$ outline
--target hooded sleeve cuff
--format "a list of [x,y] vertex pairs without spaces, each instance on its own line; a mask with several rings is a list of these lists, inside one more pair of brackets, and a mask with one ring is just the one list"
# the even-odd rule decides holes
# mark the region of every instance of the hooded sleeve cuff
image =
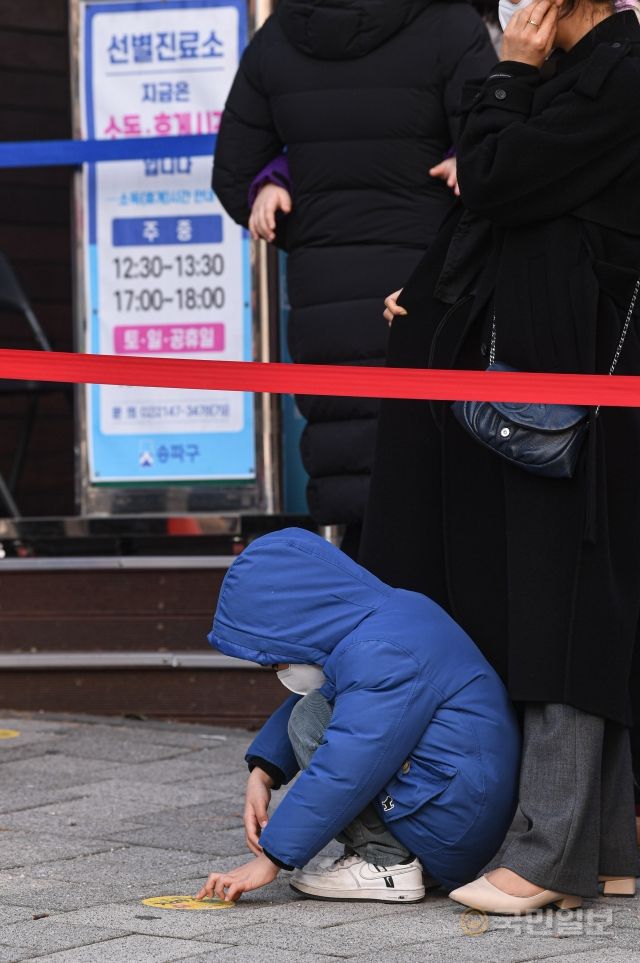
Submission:
[[273,766],[279,771],[279,781],[284,784],[289,782],[300,769],[288,735],[288,726],[289,718],[294,706],[300,699],[300,695],[290,695],[273,714],[262,728],[248,748],[245,757],[247,763],[251,757],[261,759]]
[[246,761],[250,772],[257,767],[268,774],[274,782],[272,789],[276,790],[281,788],[281,786],[286,780],[284,773],[279,767],[260,756],[248,755]]
[[281,869],[291,871],[296,868],[292,865],[283,862],[276,857],[271,854],[267,851],[263,849],[263,853],[277,866]]
[[291,191],[291,185],[288,159],[286,154],[281,154],[266,165],[255,178],[250,187],[248,198],[249,207],[252,207],[260,190],[268,184],[272,183],[285,189],[290,193]]

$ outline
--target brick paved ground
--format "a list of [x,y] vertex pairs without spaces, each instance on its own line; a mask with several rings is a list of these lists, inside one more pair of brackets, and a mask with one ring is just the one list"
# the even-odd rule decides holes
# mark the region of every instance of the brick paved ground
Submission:
[[251,737],[246,731],[123,720],[11,716],[0,720],[0,727],[20,730],[20,737],[0,741],[0,963],[35,960],[41,963],[258,963],[306,963],[354,958],[359,963],[462,963],[549,960],[564,963],[640,963],[640,900],[602,899],[587,902],[581,914],[546,912],[529,919],[492,918],[481,935],[466,935],[461,911],[440,891],[431,892],[420,905],[340,904],[297,899],[284,872],[270,888],[248,895],[233,909],[206,912],[164,911],[142,905],[143,897],[195,893],[210,870],[235,866],[246,858],[241,817],[245,772],[241,757]]

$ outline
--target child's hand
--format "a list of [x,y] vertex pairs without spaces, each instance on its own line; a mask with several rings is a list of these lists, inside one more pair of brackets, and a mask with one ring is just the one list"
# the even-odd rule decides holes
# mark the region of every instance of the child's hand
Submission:
[[247,785],[245,799],[244,822],[246,841],[249,848],[257,857],[263,853],[259,841],[260,833],[266,826],[268,822],[268,809],[271,797],[271,790],[273,782],[270,776],[258,767],[255,767],[250,774]]
[[261,888],[274,880],[279,872],[279,868],[266,855],[260,855],[252,861],[237,868],[226,874],[222,873],[211,873],[206,883],[195,898],[201,900],[207,897],[216,897],[230,902],[240,897],[242,893]]

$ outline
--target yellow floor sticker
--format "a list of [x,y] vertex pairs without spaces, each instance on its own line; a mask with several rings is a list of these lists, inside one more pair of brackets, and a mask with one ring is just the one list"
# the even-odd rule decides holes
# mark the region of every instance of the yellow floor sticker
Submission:
[[227,902],[214,898],[206,898],[203,900],[197,900],[193,897],[176,895],[177,896],[163,896],[148,898],[141,901],[144,905],[153,907],[159,909],[182,910],[213,910],[231,908],[235,906],[234,901]]
[[0,740],[7,740],[19,737],[22,733],[20,731],[11,729],[0,729]]

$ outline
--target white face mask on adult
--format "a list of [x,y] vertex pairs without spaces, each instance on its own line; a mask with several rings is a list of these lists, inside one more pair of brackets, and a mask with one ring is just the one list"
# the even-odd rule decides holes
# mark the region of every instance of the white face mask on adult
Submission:
[[278,678],[286,688],[297,694],[304,695],[312,691],[320,688],[326,680],[323,672],[320,666],[308,664],[290,664],[287,668],[277,671]]
[[512,3],[511,0],[499,0],[498,13],[501,26],[504,31],[514,14],[532,4],[533,0],[520,0],[516,3]]

